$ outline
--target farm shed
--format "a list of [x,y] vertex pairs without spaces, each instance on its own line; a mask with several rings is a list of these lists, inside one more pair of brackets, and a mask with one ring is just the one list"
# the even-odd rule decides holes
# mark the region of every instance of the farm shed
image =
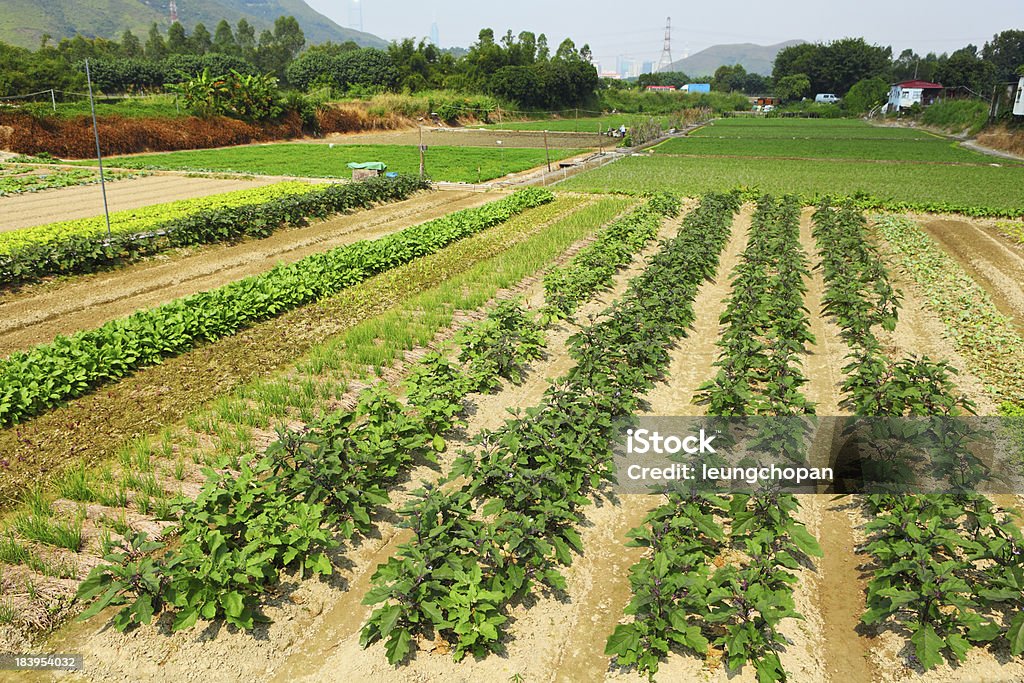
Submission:
[[680,88],[681,91],[691,93],[710,93],[710,83],[689,83]]
[[933,103],[944,93],[943,85],[921,80],[910,80],[892,85],[887,106],[887,111],[898,111],[904,108],[908,108],[914,104],[919,104],[924,107]]

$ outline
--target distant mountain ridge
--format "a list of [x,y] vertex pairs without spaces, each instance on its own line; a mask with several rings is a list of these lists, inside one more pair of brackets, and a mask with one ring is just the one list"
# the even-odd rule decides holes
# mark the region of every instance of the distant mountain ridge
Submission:
[[686,58],[673,62],[668,70],[683,72],[691,76],[711,76],[721,66],[742,65],[748,73],[755,73],[767,76],[771,74],[775,57],[784,48],[805,43],[803,40],[791,40],[773,45],[765,46],[748,43],[714,45]]
[[[156,22],[164,33],[170,24],[167,0],[4,0],[0,8],[0,41],[35,49],[44,34],[49,34],[54,42],[77,35],[118,39],[125,29],[131,29],[143,42],[152,23]],[[343,27],[313,9],[302,0],[176,0],[179,19],[189,33],[197,22],[202,22],[212,34],[220,19],[225,19],[233,26],[244,16],[256,29],[257,35],[265,28],[270,28],[277,16],[290,15],[296,18],[303,30],[308,44],[352,40],[364,47],[386,47],[389,42],[375,35]]]

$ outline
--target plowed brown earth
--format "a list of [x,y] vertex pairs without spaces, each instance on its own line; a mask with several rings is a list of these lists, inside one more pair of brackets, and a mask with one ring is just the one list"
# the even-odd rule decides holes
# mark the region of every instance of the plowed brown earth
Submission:
[[[161,203],[200,197],[263,186],[276,181],[267,178],[253,179],[226,179],[192,178],[181,175],[166,175],[162,174],[116,181],[107,185],[107,201],[111,212],[134,209]],[[101,187],[97,184],[58,189],[0,198],[0,231],[14,230],[53,222],[86,218],[104,215]]]
[[948,253],[953,256],[974,280],[988,291],[997,307],[1005,315],[1013,317],[1018,331],[1024,335],[1024,251],[1013,247],[993,229],[968,220],[931,219],[920,221],[921,226]]
[[110,320],[190,294],[211,290],[228,283],[269,270],[279,263],[291,263],[309,255],[361,240],[374,238],[463,209],[478,206],[498,198],[495,194],[447,191],[422,194],[408,200],[340,216],[305,227],[280,231],[265,239],[248,241],[234,245],[216,245],[182,257],[160,257],[126,268],[56,283],[0,298],[0,357],[52,340],[57,335],[96,327]]
[[[430,146],[467,146],[495,148],[499,139],[505,147],[545,148],[545,136],[543,131],[501,131],[474,129],[451,128],[447,129],[424,129],[421,143]],[[329,135],[322,139],[308,141],[339,144],[421,145],[419,130]],[[617,140],[592,132],[576,133],[568,132],[548,132],[547,145],[553,148],[612,148]]]

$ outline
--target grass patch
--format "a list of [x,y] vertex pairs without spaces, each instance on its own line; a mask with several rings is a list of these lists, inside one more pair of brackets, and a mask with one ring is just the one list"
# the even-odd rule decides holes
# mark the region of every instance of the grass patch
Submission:
[[676,157],[656,155],[651,157],[631,157],[576,176],[558,185],[559,189],[592,192],[620,192],[637,193],[661,190],[695,196],[714,191],[725,191],[741,186],[776,194],[797,193],[809,200],[827,194],[853,195],[862,194],[888,201],[935,205],[933,210],[940,210],[943,204],[981,208],[1008,216],[1024,214],[1024,166],[955,166],[924,164],[883,164],[868,162],[797,161],[780,159],[742,159],[722,157]]
[[691,133],[692,137],[725,137],[749,139],[767,139],[794,138],[838,140],[938,140],[942,138],[928,132],[909,128],[886,126],[875,126],[860,120],[850,119],[790,119],[753,117],[749,118],[729,118],[717,120]]
[[[416,146],[396,145],[335,145],[308,143],[281,144],[245,146],[222,149],[177,152],[110,159],[110,165],[123,168],[158,169],[232,172],[324,178],[350,178],[352,172],[346,167],[349,162],[381,161],[388,165],[388,170],[405,175],[417,175],[419,166],[419,153]],[[431,179],[455,182],[482,182],[545,164],[546,157],[543,149],[512,148],[450,147],[429,147],[426,157],[426,173]],[[579,154],[584,150],[552,149],[551,160],[562,159]]]
[[886,139],[861,139],[812,137],[774,138],[714,137],[708,135],[699,137],[675,138],[658,145],[654,150],[658,154],[715,155],[762,157],[790,157],[820,159],[879,160],[925,162],[947,162],[991,164],[994,158],[960,147],[955,143],[935,137]]
[[79,552],[83,542],[82,531],[84,516],[78,515],[75,520],[61,521],[28,512],[17,514],[13,520],[13,528],[18,534],[27,539],[55,547],[65,548],[74,552]]

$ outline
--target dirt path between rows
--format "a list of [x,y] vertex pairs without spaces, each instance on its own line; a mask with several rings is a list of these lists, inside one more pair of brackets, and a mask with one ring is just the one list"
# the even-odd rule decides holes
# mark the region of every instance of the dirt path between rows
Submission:
[[233,245],[214,245],[182,257],[158,257],[123,269],[65,280],[0,298],[0,357],[52,340],[58,335],[96,327],[137,310],[156,306],[186,295],[211,290],[231,282],[268,271],[279,263],[292,263],[309,255],[361,240],[371,239],[463,209],[475,207],[498,198],[496,194],[446,191],[420,194],[408,200],[339,216],[301,228],[282,230],[267,238]]
[[[852,683],[868,683],[875,680],[869,657],[871,642],[858,629],[860,617],[863,611],[866,585],[860,569],[861,559],[855,552],[852,521],[846,510],[849,499],[836,501],[828,494],[801,496],[802,513],[816,520],[821,533],[815,533],[824,555],[817,561],[818,573],[806,577],[813,585],[821,638],[821,655],[827,675],[833,680],[843,680]],[[817,415],[824,417],[850,414],[840,407],[843,370],[849,349],[839,336],[840,328],[833,320],[822,315],[822,303],[826,287],[822,271],[817,267],[821,258],[812,234],[813,209],[805,208],[801,215],[800,242],[810,260],[812,270],[805,299],[815,340],[805,360],[805,373],[810,381],[805,387],[806,397],[815,402]]]
[[[159,174],[138,178],[120,180],[107,184],[107,201],[111,212],[135,209],[161,203],[206,196],[268,185],[275,181],[269,178],[233,179],[195,178],[177,174]],[[82,185],[0,198],[0,232],[13,230],[60,221],[73,220],[103,215],[103,202],[100,184]]]
[[1005,239],[992,230],[967,220],[941,219],[914,217],[924,229],[948,254],[954,257],[969,275],[991,295],[994,303],[1003,314],[1012,317],[1019,333],[1024,334],[1024,252],[1008,246]]

